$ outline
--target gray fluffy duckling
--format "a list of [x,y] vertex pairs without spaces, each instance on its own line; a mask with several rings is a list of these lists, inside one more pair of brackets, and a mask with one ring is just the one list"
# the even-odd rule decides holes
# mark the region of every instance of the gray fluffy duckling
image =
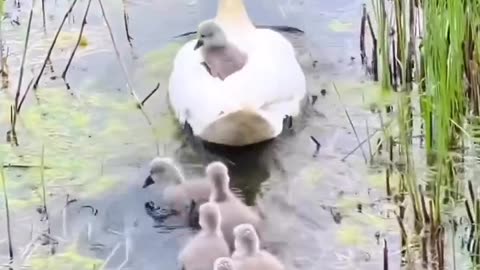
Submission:
[[213,77],[217,77],[223,80],[232,74],[243,68],[248,59],[247,54],[243,52],[236,46],[233,43],[229,42],[225,33],[221,27],[213,20],[208,20],[201,23],[198,28],[198,40],[194,48],[196,50],[200,48],[204,60],[203,64],[207,70]]
[[218,204],[222,218],[222,222],[221,226],[225,239],[229,245],[231,252],[234,248],[234,240],[233,229],[238,225],[245,223],[253,224],[258,230],[261,223],[262,219],[258,212],[254,211],[254,209],[248,206],[232,193],[229,187],[229,183],[230,179],[228,173],[228,168],[221,162],[216,161],[209,164],[206,169],[207,178],[209,179],[212,186],[212,191],[210,197],[210,201]]
[[230,253],[229,248],[223,236],[220,226],[222,218],[217,204],[209,202],[201,205],[199,208],[201,230],[189,241],[180,253],[178,257],[178,260],[182,267],[182,270],[209,270],[213,269],[215,260],[220,257],[224,257],[229,256]]
[[253,225],[249,224],[240,224],[234,228],[235,242],[235,250],[232,256],[233,262],[236,270],[285,270],[285,266],[273,255],[265,250],[260,250],[260,241]]

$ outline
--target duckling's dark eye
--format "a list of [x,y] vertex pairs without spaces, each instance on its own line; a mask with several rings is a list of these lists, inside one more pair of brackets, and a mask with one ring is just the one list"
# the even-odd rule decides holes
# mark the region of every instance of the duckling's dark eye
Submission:
[[205,38],[207,36],[203,34],[200,35],[201,38]]

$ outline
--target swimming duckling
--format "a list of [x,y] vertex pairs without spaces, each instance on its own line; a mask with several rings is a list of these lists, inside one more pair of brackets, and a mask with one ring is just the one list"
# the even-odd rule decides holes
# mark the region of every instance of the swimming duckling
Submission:
[[232,257],[236,270],[284,270],[285,266],[273,255],[265,250],[260,250],[260,242],[256,230],[252,224],[240,224],[234,228],[235,244],[235,250]]
[[229,42],[223,29],[213,20],[208,20],[201,23],[198,28],[198,40],[194,48],[196,50],[202,46],[201,52],[205,62],[202,63],[213,77],[218,77],[223,81],[225,78],[243,68],[248,59],[247,54],[243,52],[237,47],[233,43]]
[[220,226],[222,219],[218,205],[211,202],[207,202],[199,207],[200,224],[201,230],[191,239],[180,253],[178,257],[178,260],[182,267],[182,270],[209,270],[213,269],[215,260],[220,257],[225,257],[229,256],[229,248],[223,236]]
[[230,179],[228,173],[228,168],[222,163],[217,161],[209,164],[206,169],[206,173],[212,185],[212,191],[209,200],[218,204],[222,218],[222,222],[221,226],[225,239],[229,245],[230,248],[233,252],[234,246],[234,240],[233,229],[238,225],[245,223],[253,224],[258,229],[262,220],[258,213],[256,212],[250,207],[246,205],[232,193],[229,187],[229,183]]
[[235,269],[232,258],[226,257],[219,257],[221,258],[217,258],[214,263],[214,267],[213,270],[233,270]]
[[167,185],[163,190],[163,199],[169,208],[178,214],[189,219],[189,225],[198,227],[198,206],[208,201],[210,193],[210,183],[204,179],[186,181],[181,171],[172,159],[167,157],[155,157],[150,164],[150,173],[143,184],[143,188],[146,188],[155,183],[162,183],[161,179],[166,180],[167,184],[173,183],[173,185]]

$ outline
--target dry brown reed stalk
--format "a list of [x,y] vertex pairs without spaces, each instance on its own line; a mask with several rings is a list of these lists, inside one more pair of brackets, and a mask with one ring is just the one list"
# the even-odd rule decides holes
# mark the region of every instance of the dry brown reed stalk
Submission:
[[341,160],[342,161],[344,161],[359,149],[362,145],[366,143],[376,135],[379,131],[380,130],[376,130],[376,131],[368,135],[368,137],[363,140],[353,149],[344,156]]
[[344,110],[348,120],[356,138],[357,142],[360,146],[360,149],[362,153],[364,160],[367,165],[368,161],[368,160],[366,155],[361,145],[362,145],[362,143],[357,132],[349,113],[346,107],[343,103],[341,97],[341,96],[334,82],[333,85],[335,91],[342,106]]
[[160,83],[157,83],[156,87],[141,101],[141,105],[144,106],[144,105],[153,94],[159,89],[160,85]]
[[115,53],[117,59],[120,64],[122,71],[127,82],[127,87],[131,96],[132,96],[136,103],[138,107],[144,116],[152,131],[152,133],[155,139],[156,151],[159,156],[160,152],[160,148],[158,140],[153,127],[153,124],[145,110],[134,89],[131,81],[125,64],[121,57],[118,47],[115,40],[111,26],[107,18],[105,10],[101,0],[98,0],[101,10],[103,18],[108,30],[112,43]]
[[[51,228],[49,214],[47,206],[47,201],[46,196],[47,196],[45,180],[45,147],[42,143],[41,156],[40,174],[42,197],[43,208],[43,212],[47,225],[47,237],[51,237]],[[55,252],[55,245],[56,241],[49,241],[51,250],[50,251],[52,256]]]
[[396,219],[398,224],[399,224],[401,235],[401,250],[402,258],[406,258],[405,257],[408,247],[407,248],[408,239],[408,234],[406,228],[404,224],[403,217],[400,216],[395,213]]
[[383,270],[387,270],[389,269],[389,265],[388,248],[388,244],[386,239],[384,239],[383,256]]
[[363,4],[362,9],[361,27],[360,30],[360,54],[362,65],[367,66],[367,57],[365,43],[365,31],[367,19],[367,8],[366,4]]
[[[41,68],[35,80],[33,85],[33,89],[36,90],[42,77],[47,64],[50,60],[50,58],[59,35],[67,19],[70,15],[72,13],[73,9],[77,2],[77,0],[73,0],[73,1],[68,9],[65,14],[60,24],[47,52],[47,54],[44,60]],[[27,93],[26,91],[25,96]]]
[[42,6],[41,4],[42,10],[42,18],[44,31],[46,32],[46,20],[45,5],[45,0],[42,0],[41,2]]
[[9,264],[12,264],[14,259],[14,255],[13,250],[14,250],[12,241],[11,226],[10,210],[9,205],[9,201],[7,188],[6,179],[3,167],[0,167],[0,179],[2,183],[3,195],[5,209],[6,225],[7,234],[8,242],[8,248],[9,260],[10,258]]
[[127,39],[130,46],[131,47],[133,47],[132,42],[133,38],[130,34],[129,29],[129,14],[128,16],[125,0],[122,0],[124,20],[124,26]]
[[20,108],[21,107],[19,97],[20,99],[20,94],[23,80],[25,63],[29,40],[33,15],[34,6],[32,2],[32,6],[30,11],[29,16],[23,50],[22,55],[22,59],[21,61],[19,75],[15,97],[14,111],[12,111],[11,128],[10,132],[12,137],[18,146],[18,143],[15,129]]
[[87,24],[87,18],[92,0],[88,0],[87,7],[86,7],[79,33],[75,46],[70,56],[66,66],[63,72],[62,73],[62,78],[65,82],[67,89],[71,89],[69,84],[66,80],[66,75],[77,50],[81,42],[85,25]]
[[21,110],[21,109],[26,99],[26,92],[31,88],[33,84],[34,78],[32,78],[27,86],[26,90],[25,91],[24,95],[22,95],[22,98],[19,103],[17,108],[17,112],[15,113],[20,114]]
[[[370,16],[367,10],[366,4],[363,4],[362,9],[362,14],[360,32],[360,54],[362,63],[366,68],[367,72],[373,76],[374,81],[379,81],[377,49],[378,51],[377,39],[372,24]],[[367,53],[366,52],[365,38],[366,34],[366,26],[368,25],[370,36],[372,40],[372,49],[371,56],[372,54],[372,59],[369,66]]]

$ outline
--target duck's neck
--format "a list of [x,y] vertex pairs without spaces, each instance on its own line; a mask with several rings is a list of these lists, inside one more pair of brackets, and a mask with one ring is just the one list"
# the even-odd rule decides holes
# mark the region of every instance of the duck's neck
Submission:
[[229,195],[229,190],[228,190],[225,188],[214,188],[210,196],[210,201],[217,202],[221,202],[226,201],[230,194]]
[[251,243],[253,244],[246,249],[246,254],[249,254],[247,255],[252,256],[258,253],[260,250],[258,243]]
[[246,10],[243,0],[219,0],[219,4],[217,10],[216,21],[222,25],[222,27],[227,28],[227,30],[254,30],[255,28],[250,19]]
[[181,184],[185,182],[185,179],[183,174],[181,170],[176,166],[172,166],[172,170],[171,172],[173,180],[175,183],[176,184]]
[[207,235],[212,235],[223,236],[220,226],[216,225],[218,226],[210,227],[208,227],[202,228],[203,233]]
[[259,251],[259,248],[250,246],[244,246],[242,249],[242,256],[252,256],[256,255]]

